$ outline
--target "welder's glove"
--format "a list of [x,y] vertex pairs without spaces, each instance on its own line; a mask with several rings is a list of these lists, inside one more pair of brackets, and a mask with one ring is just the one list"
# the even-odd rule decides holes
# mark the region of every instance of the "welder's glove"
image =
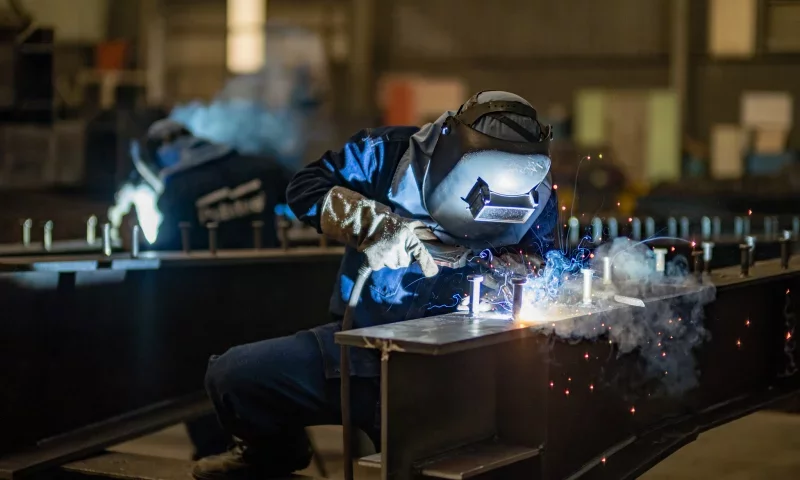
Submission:
[[390,208],[378,202],[366,198],[360,194],[342,187],[334,187],[329,191],[324,200],[321,215],[321,231],[331,238],[351,246],[364,253],[371,269],[375,271],[384,268],[397,269],[407,267],[415,260],[419,263],[425,276],[430,277],[438,274],[438,268],[432,257],[423,244],[421,240],[435,240],[433,233],[421,222],[404,218],[392,213]]

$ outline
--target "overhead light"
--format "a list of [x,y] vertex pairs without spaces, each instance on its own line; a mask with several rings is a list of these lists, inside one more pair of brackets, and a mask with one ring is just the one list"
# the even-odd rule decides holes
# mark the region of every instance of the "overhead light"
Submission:
[[230,72],[238,74],[254,73],[263,67],[265,60],[266,20],[267,0],[227,0],[227,67]]

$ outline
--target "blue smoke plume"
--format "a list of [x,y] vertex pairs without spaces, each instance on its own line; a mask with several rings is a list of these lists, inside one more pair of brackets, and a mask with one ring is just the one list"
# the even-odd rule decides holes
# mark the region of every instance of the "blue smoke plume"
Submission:
[[182,123],[196,136],[217,143],[225,144],[234,148],[241,153],[247,155],[270,156],[284,163],[287,167],[294,168],[298,166],[300,153],[301,131],[300,122],[290,110],[280,111],[272,111],[259,102],[247,99],[233,98],[216,100],[208,104],[197,101],[175,107],[169,117]]

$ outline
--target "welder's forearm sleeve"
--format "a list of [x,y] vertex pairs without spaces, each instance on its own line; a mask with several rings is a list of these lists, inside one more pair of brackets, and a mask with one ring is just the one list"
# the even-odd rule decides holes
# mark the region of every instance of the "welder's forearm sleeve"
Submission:
[[289,207],[300,220],[314,227],[321,233],[320,215],[325,197],[333,187],[340,186],[369,198],[374,198],[374,188],[377,183],[382,163],[382,154],[375,147],[374,141],[365,130],[354,135],[340,151],[327,151],[321,159],[310,164],[298,172],[289,183],[286,194]]
[[320,217],[320,230],[328,237],[344,244],[358,248],[367,243],[367,239],[374,237],[378,234],[377,229],[381,222],[391,211],[387,206],[369,199],[358,193],[343,187],[335,186],[323,198]]
[[322,233],[328,237],[350,246],[364,254],[364,260],[372,271],[377,271],[386,268],[395,269],[406,268],[414,262],[418,262],[424,275],[430,277],[438,274],[438,268],[433,258],[424,245],[418,232],[425,231],[426,227],[423,223],[398,216],[392,213],[389,207],[344,187],[338,186],[332,188],[324,198],[321,209],[320,224]]

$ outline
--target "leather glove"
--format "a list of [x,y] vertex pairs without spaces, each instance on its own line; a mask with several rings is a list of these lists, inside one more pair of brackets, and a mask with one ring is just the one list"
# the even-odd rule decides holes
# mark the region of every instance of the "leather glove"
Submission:
[[356,248],[360,252],[364,253],[370,267],[374,272],[383,268],[397,269],[407,267],[415,260],[419,263],[425,276],[430,277],[438,274],[438,268],[432,257],[423,244],[421,240],[435,240],[433,233],[421,222],[404,218],[392,213],[389,207],[345,188],[337,186],[331,189],[324,199],[321,215],[321,230],[326,236]]

